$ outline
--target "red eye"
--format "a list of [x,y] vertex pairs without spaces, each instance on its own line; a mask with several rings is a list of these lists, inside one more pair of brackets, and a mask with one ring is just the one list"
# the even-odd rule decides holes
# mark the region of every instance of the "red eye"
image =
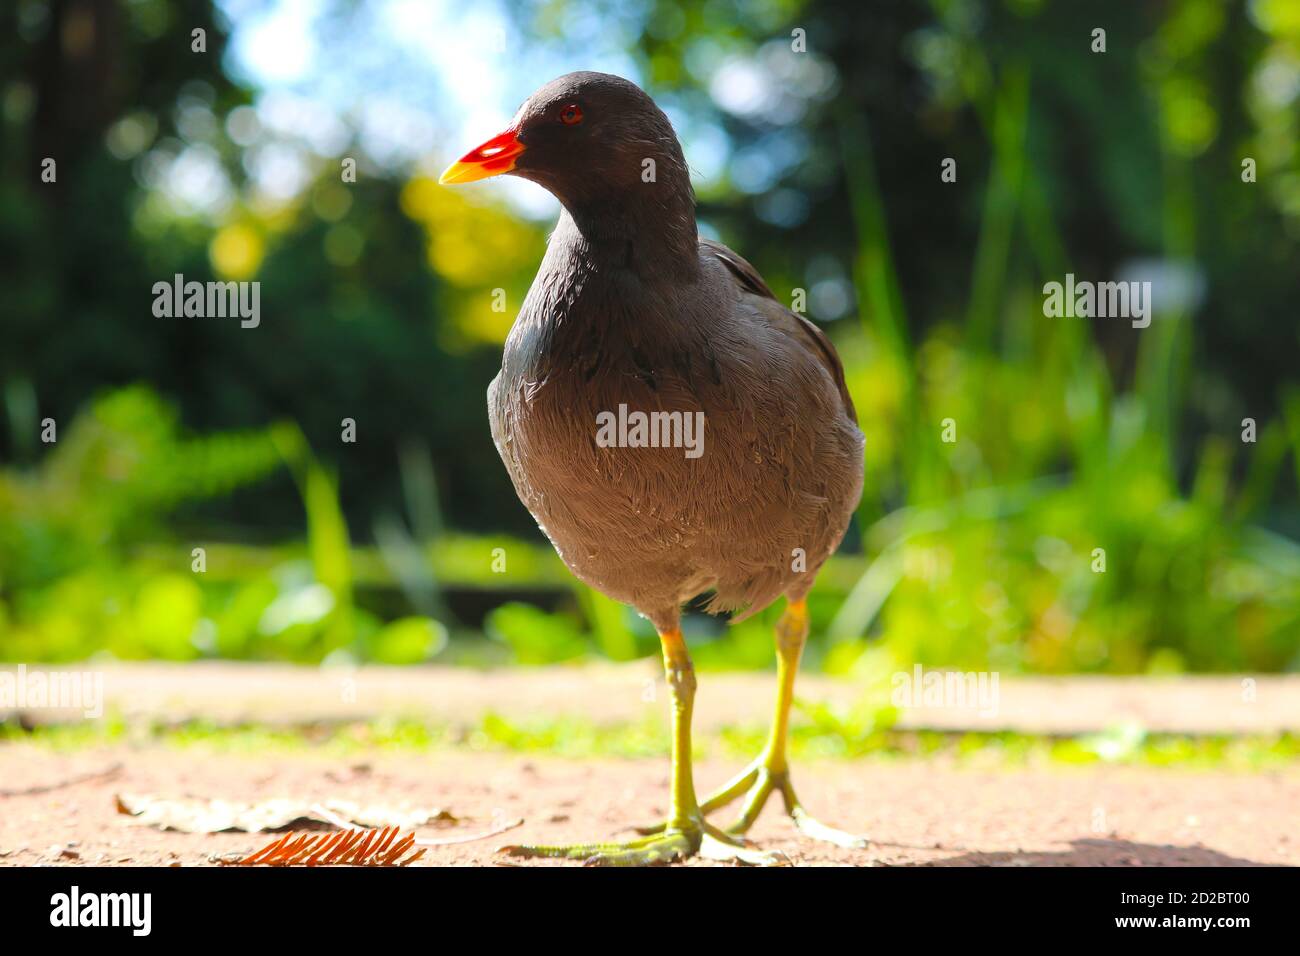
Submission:
[[576,125],[582,121],[583,115],[581,108],[575,104],[569,104],[560,112],[560,121],[566,125]]

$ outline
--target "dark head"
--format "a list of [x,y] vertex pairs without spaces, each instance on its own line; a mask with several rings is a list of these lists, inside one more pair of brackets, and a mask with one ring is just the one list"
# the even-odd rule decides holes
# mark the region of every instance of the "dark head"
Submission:
[[671,244],[695,259],[694,198],[682,150],[668,118],[642,89],[621,77],[595,72],[574,72],[546,83],[521,106],[508,129],[454,162],[440,177],[441,184],[464,183],[503,174],[518,176],[540,184],[559,199],[584,233],[607,240],[623,234],[642,234],[658,222],[658,230],[677,234]]
[[667,117],[643,90],[621,77],[593,72],[574,72],[543,85],[521,106],[508,129],[452,164],[439,179],[442,184],[464,183],[501,174],[515,175],[541,184],[567,205],[590,199],[614,199],[646,183],[647,159],[654,162],[652,182],[672,182],[689,190],[689,178],[678,141]]

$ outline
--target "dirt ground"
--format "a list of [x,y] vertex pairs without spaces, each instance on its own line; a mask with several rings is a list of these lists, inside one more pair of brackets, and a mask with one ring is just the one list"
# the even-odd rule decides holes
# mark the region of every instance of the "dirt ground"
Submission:
[[[282,796],[445,808],[458,819],[450,825],[422,828],[420,836],[444,839],[479,834],[503,819],[523,818],[521,827],[490,839],[430,849],[418,865],[504,865],[495,848],[507,842],[557,842],[629,836],[626,827],[659,819],[666,809],[666,760],[585,760],[448,751],[343,762],[315,752],[267,755],[214,754],[193,748],[115,746],[64,753],[20,743],[0,748],[0,865],[209,865],[219,856],[249,852],[270,841],[268,835],[234,832],[200,835],[154,830],[116,812],[116,793],[255,799]],[[1113,767],[971,770],[943,760],[830,761],[797,765],[795,779],[806,807],[825,821],[867,835],[873,842],[864,850],[844,850],[807,842],[794,833],[775,802],[770,804],[750,835],[765,849],[783,851],[794,865],[1111,866],[1300,864],[1300,771],[1251,774]],[[697,769],[698,786],[705,792],[738,769],[732,762],[706,760]],[[67,782],[116,767],[108,776]]]
[[[131,735],[126,742],[65,751],[26,742],[0,744],[0,865],[203,865],[266,845],[271,836],[238,832],[197,835],[155,829],[117,812],[117,794],[257,801],[283,797],[310,803],[325,799],[448,811],[456,822],[419,830],[420,837],[460,840],[520,818],[517,829],[488,839],[431,848],[417,865],[505,865],[495,848],[509,842],[549,843],[630,838],[632,825],[658,821],[666,811],[668,760],[572,759],[448,748],[343,758],[307,746],[270,753],[179,747]],[[962,764],[947,756],[797,762],[794,781],[807,808],[824,821],[870,838],[867,849],[845,851],[799,838],[773,800],[750,835],[761,848],[782,852],[795,865],[1300,865],[1300,767],[1257,773],[1150,767]],[[627,664],[480,673],[438,667],[345,670],[241,664],[96,664],[103,677],[105,711],[139,724],[200,718],[217,724],[355,720],[391,715],[473,724],[487,712],[512,717],[571,715],[599,723],[664,718],[661,678],[652,661]],[[1267,733],[1300,729],[1300,677],[1018,679],[1002,681],[996,714],[918,704],[901,713],[903,727],[1077,734],[1132,722],[1153,731]],[[771,705],[771,674],[701,674],[695,724],[702,734],[728,726],[763,726]],[[798,687],[801,698],[850,708],[862,690],[846,681],[805,674]],[[697,764],[697,787],[704,794],[739,770],[739,761],[715,758]],[[23,720],[78,722],[80,713],[27,711]],[[726,810],[714,822],[731,822]]]

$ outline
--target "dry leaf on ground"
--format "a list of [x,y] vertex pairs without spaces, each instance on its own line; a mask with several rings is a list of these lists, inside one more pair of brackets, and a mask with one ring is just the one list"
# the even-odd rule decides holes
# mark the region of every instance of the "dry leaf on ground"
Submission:
[[313,866],[341,865],[364,866],[406,866],[421,858],[427,852],[420,848],[409,856],[404,856],[414,846],[414,836],[410,834],[399,839],[399,827],[347,830],[329,834],[306,834],[290,833],[242,859],[233,861],[228,865]]
[[436,808],[417,808],[371,804],[364,805],[342,800],[307,801],[279,798],[254,803],[202,798],[170,798],[148,795],[123,793],[116,796],[118,812],[132,816],[138,823],[162,829],[193,833],[212,833],[232,830],[250,832],[279,830],[313,824],[331,827],[350,825],[371,828],[391,827],[409,829],[435,824],[450,824],[458,821],[450,812]]

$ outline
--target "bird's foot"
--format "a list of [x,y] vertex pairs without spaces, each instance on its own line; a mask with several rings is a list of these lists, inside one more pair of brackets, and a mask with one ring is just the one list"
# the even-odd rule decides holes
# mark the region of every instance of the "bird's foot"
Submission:
[[586,866],[643,866],[673,863],[695,856],[717,861],[760,866],[780,865],[785,862],[784,856],[757,851],[748,847],[743,839],[720,830],[698,817],[683,824],[666,824],[655,828],[653,833],[631,841],[566,845],[514,845],[501,847],[499,851],[511,856],[529,858],[556,858],[582,860]]
[[[709,814],[745,795],[741,816],[726,832],[734,837],[746,834],[773,792],[780,792],[788,815],[800,833],[811,839],[845,848],[866,848],[870,843],[866,837],[849,833],[822,823],[806,812],[796,796],[788,770],[775,771],[768,766],[762,756],[701,804],[702,813]],[[641,828],[641,833],[652,834],[662,832],[662,827]]]
[[723,806],[745,793],[745,797],[740,818],[728,829],[731,834],[745,834],[759,815],[772,792],[780,792],[787,813],[799,831],[808,838],[846,848],[865,848],[869,842],[867,838],[831,827],[818,821],[804,810],[795,793],[788,769],[777,771],[770,768],[760,759],[744,771],[738,778],[712,798],[705,801],[704,812]]

